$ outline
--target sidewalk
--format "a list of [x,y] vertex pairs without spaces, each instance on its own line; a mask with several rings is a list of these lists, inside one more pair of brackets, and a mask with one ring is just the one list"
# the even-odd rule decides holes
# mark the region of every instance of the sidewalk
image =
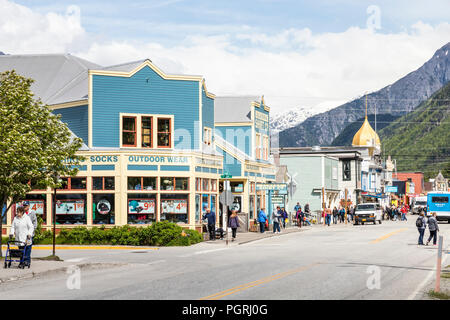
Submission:
[[[236,240],[232,243],[231,233],[229,236],[229,242],[235,245],[239,245],[259,240],[267,238],[274,237],[282,236],[288,234],[296,233],[306,231],[312,229],[312,227],[304,227],[300,228],[296,227],[287,227],[286,229],[282,229],[281,233],[273,233],[273,231],[265,231],[264,233],[256,232],[237,233]],[[203,242],[210,244],[221,244],[225,243],[227,238],[226,239],[226,235],[223,240],[217,239],[214,241],[209,240]]]
[[60,273],[60,272],[64,273],[74,266],[83,269],[87,269],[111,267],[115,267],[125,265],[121,263],[82,263],[58,261],[49,261],[37,260],[32,258],[30,268],[20,269],[17,267],[19,263],[13,263],[10,268],[4,269],[4,261],[3,257],[0,261],[1,265],[0,272],[0,284],[11,281],[26,279],[30,279],[39,276],[44,276],[50,274]]

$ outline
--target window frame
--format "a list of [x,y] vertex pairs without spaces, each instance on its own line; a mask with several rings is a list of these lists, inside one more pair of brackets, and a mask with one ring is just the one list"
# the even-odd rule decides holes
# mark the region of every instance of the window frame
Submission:
[[[157,121],[156,131],[157,141],[156,139],[156,144],[157,148],[170,149],[172,148],[172,143],[173,123],[172,118],[166,117],[157,117],[156,121]],[[168,134],[169,136],[169,145],[167,146],[160,146],[159,143],[159,134]],[[159,121],[162,120],[169,120],[169,130],[168,132],[164,131],[159,132]]]
[[[158,186],[159,188],[158,181],[158,177],[154,176],[127,176],[127,190],[128,192],[132,191],[142,191],[151,192],[158,191]],[[143,188],[143,182],[144,178],[154,178],[155,180],[155,188],[151,190]],[[130,178],[139,178],[140,180],[140,189],[134,189],[136,188],[130,189],[129,188],[129,184],[128,179]],[[137,192],[133,192],[135,193]]]
[[[61,179],[67,179],[67,189],[61,188],[63,189],[59,188],[56,190],[65,191],[86,191],[87,189],[87,180],[88,180],[86,176],[77,176],[73,177],[61,177]],[[83,189],[73,189],[72,186],[72,178],[79,179],[85,179],[85,188]]]
[[[121,146],[124,147],[136,147],[137,145],[137,133],[138,129],[137,122],[137,116],[126,115],[122,115],[121,120]],[[129,145],[124,143],[123,139],[123,135],[124,133],[128,133],[130,132],[134,132],[134,145]],[[124,130],[123,126],[125,118],[134,119],[134,125],[135,131]]]
[[[352,180],[351,169],[351,160],[343,160],[342,163],[342,181],[350,181]],[[345,177],[347,170],[349,178],[347,180]],[[345,167],[348,162],[348,170],[345,169]]]
[[[92,185],[91,187],[92,191],[115,191],[116,185],[115,177],[113,176],[92,176],[91,178]],[[105,189],[105,179],[107,178],[112,178],[114,181],[114,189]],[[101,178],[102,180],[102,189],[94,189],[94,179],[96,178]]]
[[255,158],[258,160],[262,159],[261,158],[261,135],[260,133],[256,133],[255,136]]
[[[141,131],[140,133],[141,139],[140,143],[141,147],[142,148],[149,149],[153,149],[154,143],[153,130],[154,132],[154,116],[147,115],[143,115],[140,117],[141,121],[140,127]],[[144,121],[142,120],[145,118],[150,118],[150,134],[144,134],[147,136],[149,135],[150,137],[150,146],[143,146],[144,130],[143,125]]]

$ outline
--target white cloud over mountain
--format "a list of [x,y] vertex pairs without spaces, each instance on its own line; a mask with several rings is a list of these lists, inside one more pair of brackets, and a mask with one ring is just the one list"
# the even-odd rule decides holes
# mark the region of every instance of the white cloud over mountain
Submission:
[[[77,6],[70,6],[64,14],[50,12],[43,14],[6,0],[0,0],[0,50],[9,54],[32,53],[57,53],[68,52],[102,65],[108,65],[149,58],[166,72],[173,73],[199,74],[205,76],[208,89],[215,94],[264,94],[266,102],[271,106],[274,113],[281,112],[299,106],[315,107],[334,106],[334,102],[348,101],[366,92],[380,89],[419,67],[440,47],[450,41],[450,23],[429,25],[419,21],[401,33],[381,33],[353,26],[342,32],[315,33],[308,28],[298,29],[290,28],[274,34],[265,34],[247,26],[225,29],[222,33],[218,30],[216,36],[208,36],[187,34],[179,44],[168,47],[151,39],[120,41],[109,39],[100,39],[82,26],[81,19],[82,13]],[[185,34],[183,27],[179,26],[178,33]],[[177,25],[172,25],[173,30],[177,33]]]

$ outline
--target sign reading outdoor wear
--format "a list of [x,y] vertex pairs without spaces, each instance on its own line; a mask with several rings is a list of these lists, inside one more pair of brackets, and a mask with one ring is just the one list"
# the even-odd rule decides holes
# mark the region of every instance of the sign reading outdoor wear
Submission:
[[263,190],[278,191],[283,191],[287,190],[287,184],[283,183],[257,183],[256,186],[256,190],[259,191]]

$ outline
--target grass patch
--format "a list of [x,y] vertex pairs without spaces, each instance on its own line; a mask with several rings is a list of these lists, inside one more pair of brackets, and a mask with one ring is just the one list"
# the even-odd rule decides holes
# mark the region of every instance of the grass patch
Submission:
[[444,292],[435,292],[434,290],[430,290],[428,293],[428,294],[430,297],[442,300],[450,300],[450,295]]
[[34,260],[53,261],[64,261],[57,256],[49,255],[51,256],[44,257],[32,258]]

